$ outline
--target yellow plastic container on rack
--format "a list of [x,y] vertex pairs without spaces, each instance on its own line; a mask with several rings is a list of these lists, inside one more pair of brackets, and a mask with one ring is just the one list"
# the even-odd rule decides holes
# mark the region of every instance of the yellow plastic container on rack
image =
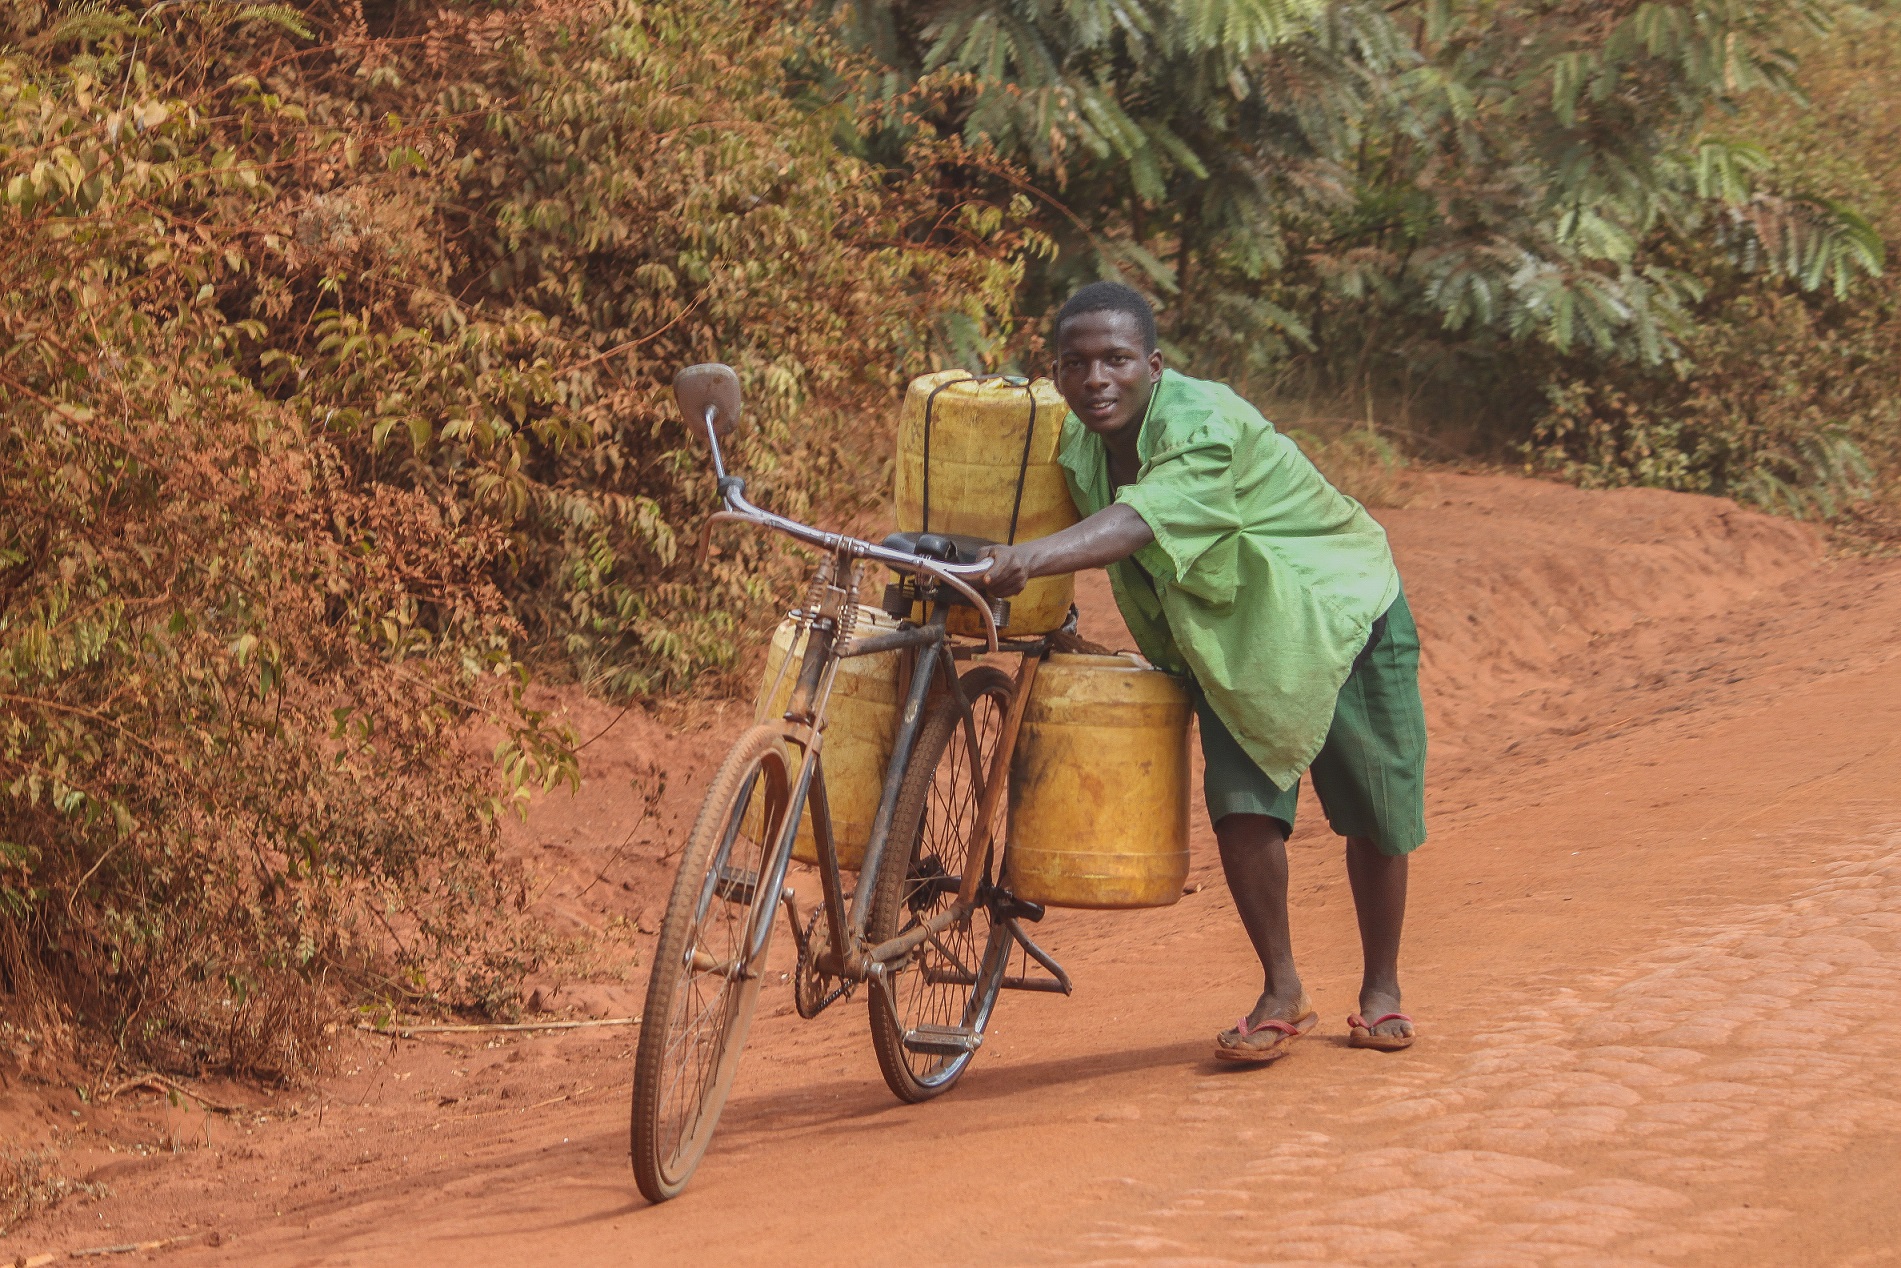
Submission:
[[[1056,458],[1067,405],[1051,381],[974,380],[966,371],[953,370],[922,376],[911,383],[902,408],[896,462],[896,499],[899,530],[971,535],[1000,542],[1033,540],[1066,528],[1079,519]],[[1042,634],[1061,627],[1075,594],[1072,574],[1038,578],[1010,600],[1009,635]],[[981,618],[968,609],[953,609],[952,630],[968,634],[981,634]]]
[[1024,714],[1010,772],[1007,876],[1017,896],[1052,906],[1113,909],[1167,906],[1179,900],[1188,868],[1189,784],[1188,723],[1192,710],[1187,691],[1171,677],[1132,656],[1054,655],[1039,669]]
[[[902,693],[902,653],[894,652],[841,659],[835,674],[821,750],[827,797],[841,866],[854,869],[862,862],[897,732]],[[782,716],[797,680],[805,646],[796,620],[788,615],[774,633],[756,703],[758,718],[769,721]],[[859,635],[896,628],[896,622],[880,610],[860,605],[855,632]],[[808,811],[801,818],[793,857],[811,864],[818,859]]]

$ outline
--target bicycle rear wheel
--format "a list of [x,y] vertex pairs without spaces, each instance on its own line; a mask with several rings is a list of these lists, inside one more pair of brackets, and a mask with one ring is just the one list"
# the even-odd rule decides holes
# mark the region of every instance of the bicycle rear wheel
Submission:
[[788,808],[792,766],[778,728],[756,725],[735,744],[713,780],[685,846],[655,952],[636,1057],[631,1130],[632,1165],[641,1194],[656,1204],[680,1193],[706,1151],[731,1086],[761,987],[760,963],[747,957],[748,932],[759,918],[771,922],[776,896],[763,881]]
[[983,900],[993,879],[1001,804],[979,849],[968,848],[983,775],[988,773],[1015,690],[1013,679],[994,667],[980,665],[959,680],[975,721],[979,759],[975,765],[957,701],[942,696],[933,703],[904,773],[866,928],[874,945],[900,935],[952,906],[967,867],[985,869],[977,908],[934,936],[890,972],[889,995],[879,986],[869,991],[869,1012],[875,1050],[887,1085],[903,1102],[921,1102],[949,1090],[966,1070],[997,997],[1006,958],[1007,936],[993,925]]

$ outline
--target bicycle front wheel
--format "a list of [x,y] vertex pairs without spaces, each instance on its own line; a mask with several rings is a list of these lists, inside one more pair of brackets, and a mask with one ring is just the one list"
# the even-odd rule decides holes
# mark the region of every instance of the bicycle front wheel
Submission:
[[731,1086],[762,983],[763,949],[756,960],[748,954],[750,933],[761,920],[771,924],[776,896],[765,882],[788,807],[792,765],[779,730],[771,726],[755,726],[736,743],[713,780],[685,846],[655,952],[636,1056],[631,1133],[632,1163],[640,1193],[656,1204],[677,1195],[686,1185],[708,1147]]
[[[961,676],[959,685],[973,712],[976,754],[956,700],[942,696],[931,706],[904,774],[867,924],[874,945],[900,935],[952,906],[967,868],[983,869],[980,895],[988,890],[997,851],[992,848],[1004,810],[1000,803],[983,842],[970,848],[982,779],[988,774],[1016,688],[1012,678],[994,667],[980,666]],[[921,1102],[949,1090],[966,1070],[997,997],[1005,961],[1002,930],[993,928],[988,908],[980,902],[974,911],[926,940],[908,959],[892,967],[888,991],[875,987],[868,993],[874,1047],[887,1085],[903,1102]]]

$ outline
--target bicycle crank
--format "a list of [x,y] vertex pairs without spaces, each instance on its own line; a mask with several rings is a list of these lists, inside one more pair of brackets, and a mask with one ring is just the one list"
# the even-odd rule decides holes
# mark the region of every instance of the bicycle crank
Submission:
[[826,906],[822,904],[815,907],[801,930],[796,909],[787,890],[783,896],[787,907],[798,953],[793,979],[795,1007],[800,1017],[810,1020],[839,999],[849,996],[856,987],[856,982],[843,980],[821,970],[817,964],[821,954],[830,947],[830,929]]

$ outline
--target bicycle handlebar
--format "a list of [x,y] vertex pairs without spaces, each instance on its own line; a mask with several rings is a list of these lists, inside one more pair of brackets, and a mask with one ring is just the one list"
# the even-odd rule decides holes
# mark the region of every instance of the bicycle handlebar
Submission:
[[988,572],[995,562],[988,558],[969,565],[950,564],[843,534],[825,531],[753,505],[744,495],[744,479],[726,473],[716,424],[723,419],[719,403],[709,401],[704,408],[703,422],[714,466],[718,490],[725,508],[708,520],[707,531],[717,522],[744,522],[771,529],[824,550],[879,562],[900,571],[931,576],[958,591],[981,613],[988,652],[998,651],[997,621],[989,605],[968,582]]

